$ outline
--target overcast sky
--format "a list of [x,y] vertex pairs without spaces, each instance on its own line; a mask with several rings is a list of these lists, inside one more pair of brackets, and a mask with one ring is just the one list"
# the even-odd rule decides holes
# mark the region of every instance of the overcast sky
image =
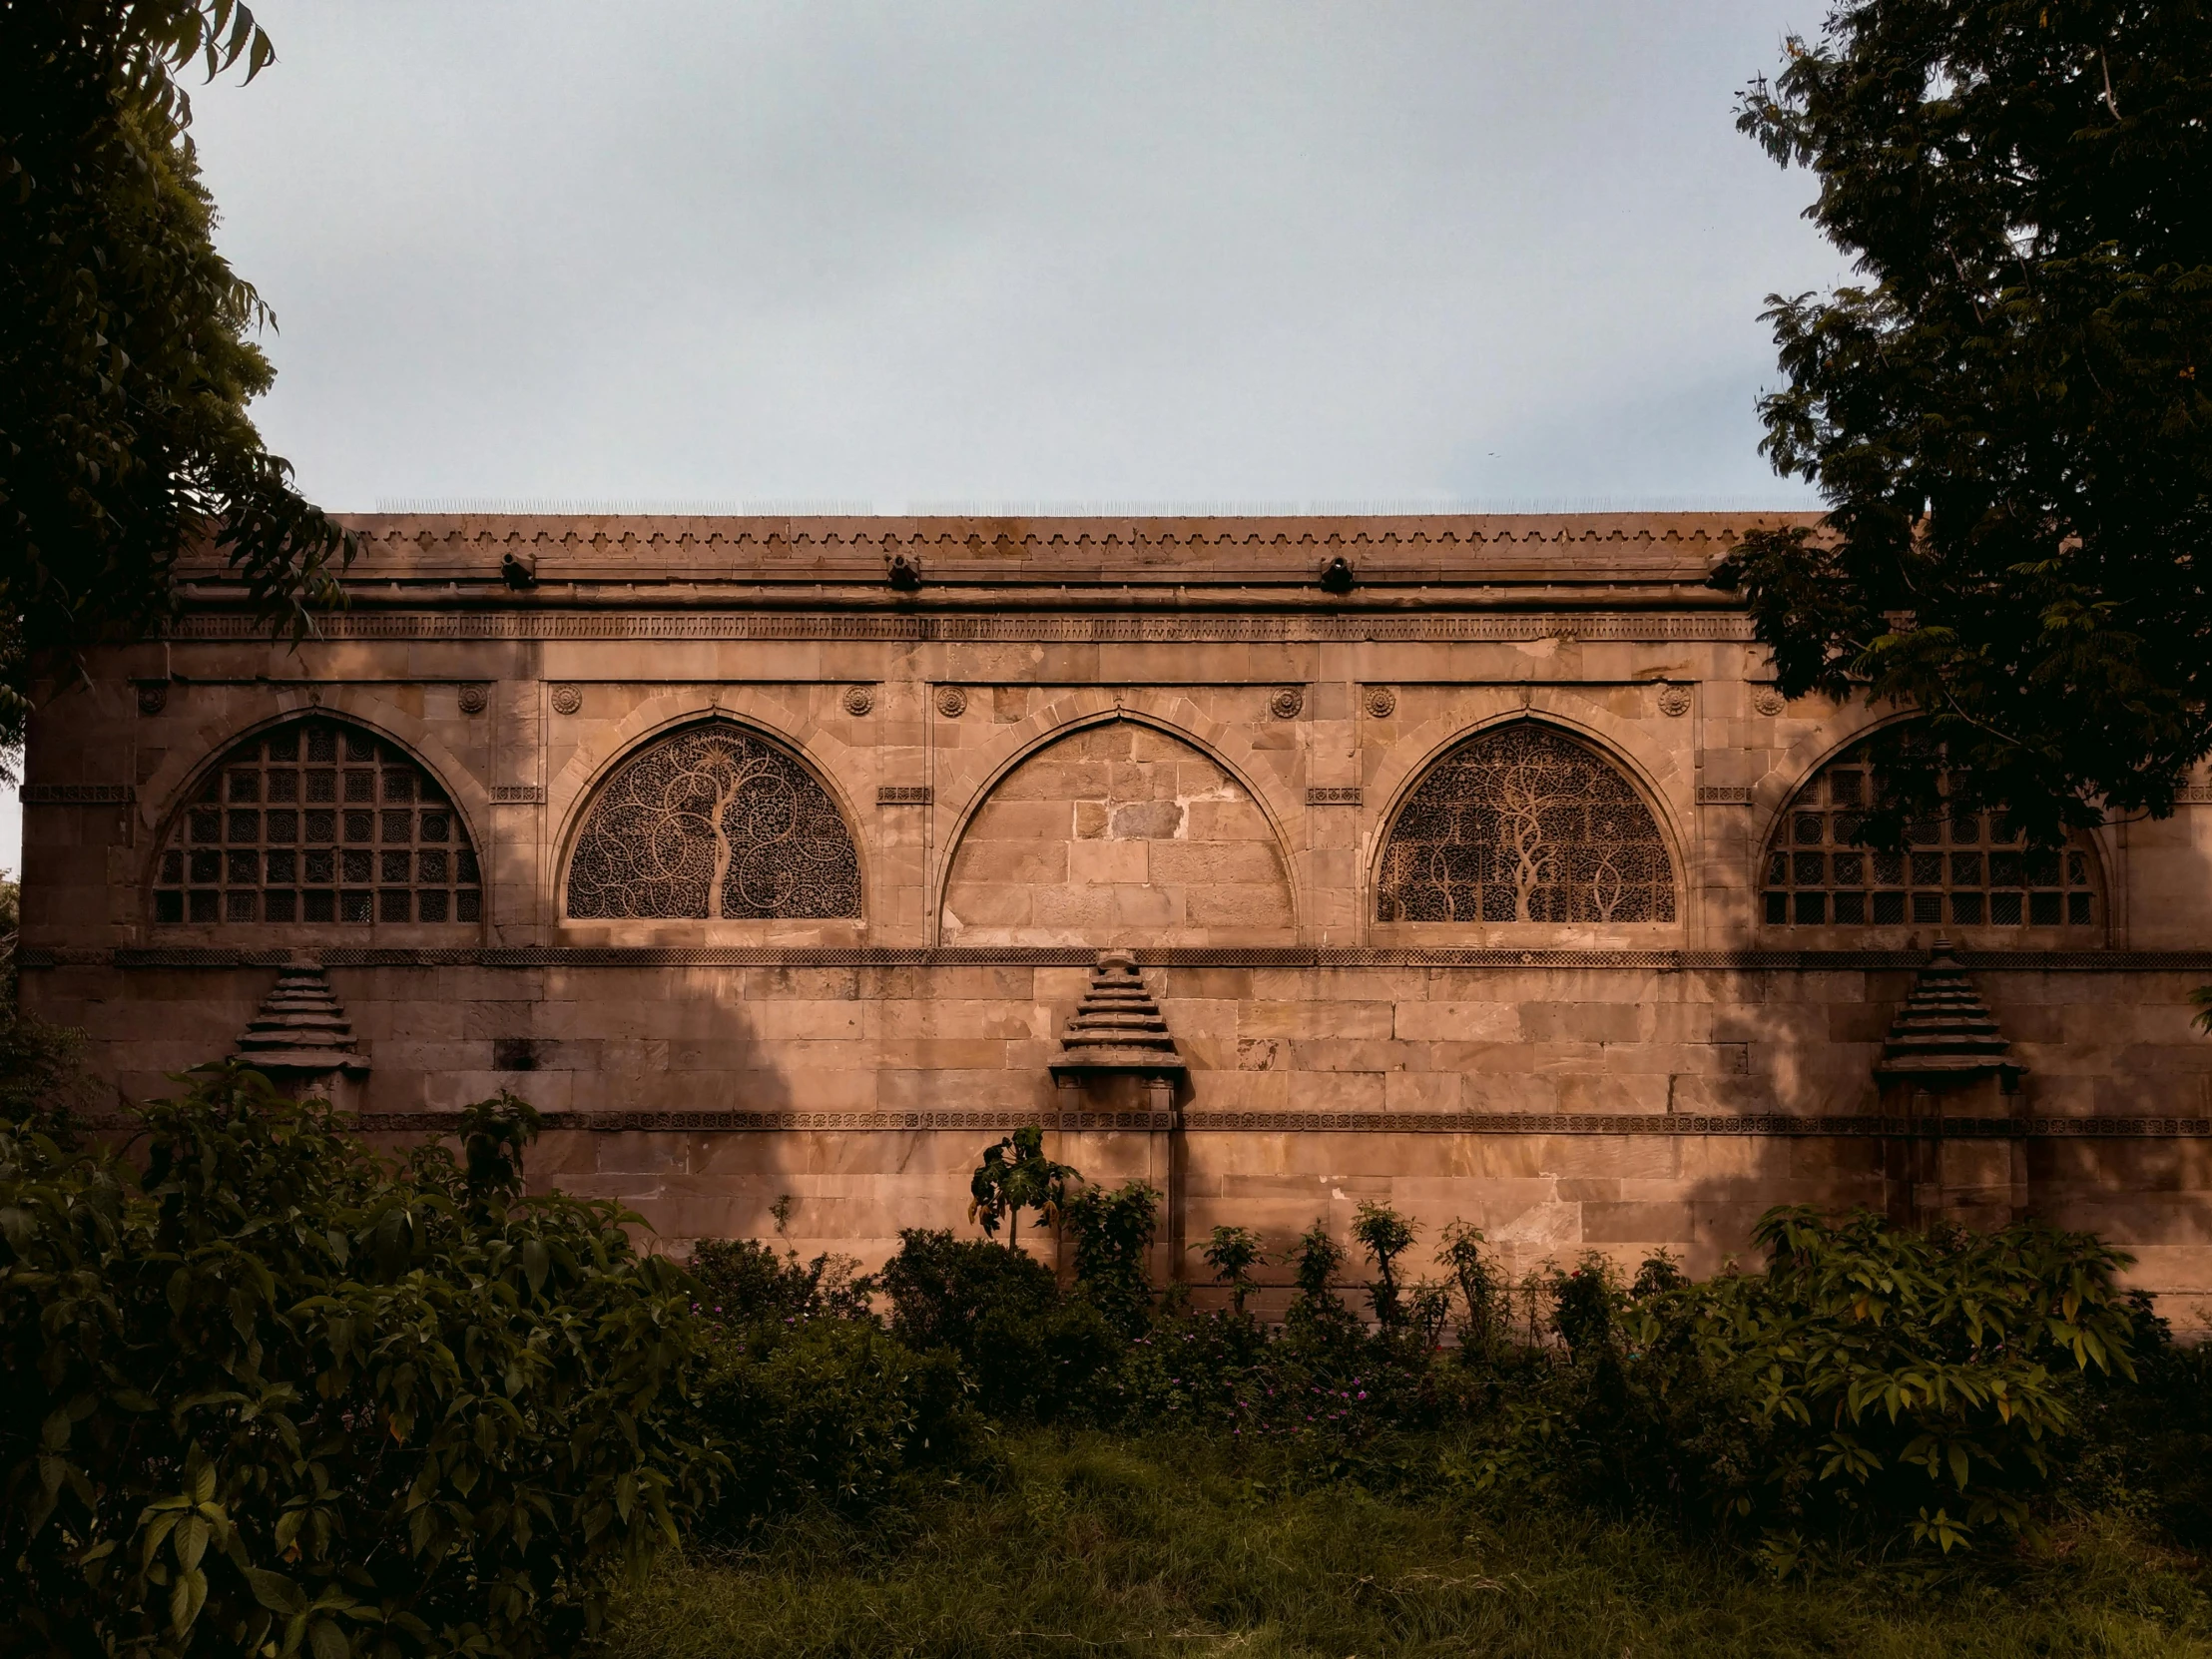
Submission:
[[[230,80],[196,92],[196,133],[227,256],[276,308],[277,385],[258,414],[312,496],[338,510],[437,500],[868,504],[893,510],[963,503],[1792,504],[1804,498],[1758,457],[1754,398],[1776,376],[1762,297],[1835,282],[1842,264],[1800,218],[1811,182],[1776,169],[1732,127],[1735,92],[1823,14],[1801,0],[1454,0],[1445,4],[1142,3],[1035,4],[498,0],[257,0],[279,60],[249,88]],[[13,802],[0,826],[0,863],[17,867]]]

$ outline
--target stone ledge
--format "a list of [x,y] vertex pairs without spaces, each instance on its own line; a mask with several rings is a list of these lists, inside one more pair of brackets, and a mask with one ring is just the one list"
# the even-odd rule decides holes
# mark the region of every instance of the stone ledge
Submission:
[[[1943,1118],[1793,1114],[1620,1114],[1158,1111],[866,1110],[814,1112],[788,1110],[548,1111],[542,1118],[547,1130],[600,1133],[1002,1130],[1029,1123],[1055,1131],[1258,1133],[1323,1132],[1571,1136],[1949,1139],[2212,1139],[2212,1118],[2115,1117]],[[363,1132],[452,1132],[463,1120],[458,1111],[362,1113],[353,1122]],[[131,1126],[121,1114],[102,1112],[79,1120],[89,1129],[112,1130]]]
[[[1191,946],[1133,948],[1138,964],[1151,967],[1358,968],[1426,967],[1785,971],[1915,971],[1928,963],[1927,952],[1863,950],[1602,950],[1421,947]],[[308,951],[326,966],[616,967],[717,966],[755,967],[1089,966],[1096,960],[1096,947],[1049,945],[900,947],[868,946],[332,946]],[[61,947],[23,946],[18,961],[26,971],[63,967],[188,968],[282,967],[299,947],[170,946]],[[2185,951],[1958,951],[1955,958],[1963,967],[1992,972],[2212,972],[2212,950]]]

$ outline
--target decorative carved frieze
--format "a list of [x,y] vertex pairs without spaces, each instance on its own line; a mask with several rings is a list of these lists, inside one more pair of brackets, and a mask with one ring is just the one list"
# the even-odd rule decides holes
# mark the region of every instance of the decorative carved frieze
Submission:
[[132,804],[136,799],[135,787],[124,784],[48,784],[22,786],[19,799],[27,806],[100,806]]
[[545,791],[540,784],[496,784],[490,787],[490,800],[495,805],[541,805],[545,800]]
[[1749,806],[1755,797],[1752,788],[1748,786],[1700,785],[1696,791],[1696,803],[1701,806]]
[[[1743,643],[1753,638],[1748,619],[1725,612],[1582,614],[1561,617],[1480,615],[1254,617],[1167,614],[1126,616],[901,616],[897,615],[534,610],[510,613],[375,612],[363,608],[317,620],[320,636],[337,640],[859,640],[895,642],[1200,643],[1285,642],[1535,641],[1567,634],[1584,641]],[[266,628],[243,613],[200,613],[176,619],[164,637],[175,640],[254,641],[266,639]]]
[[[2212,1117],[2032,1117],[2019,1119],[1899,1117],[1833,1114],[1669,1114],[1144,1110],[1042,1110],[1026,1108],[816,1111],[788,1109],[546,1111],[542,1118],[548,1130],[595,1133],[736,1133],[874,1130],[992,1132],[1032,1123],[1048,1131],[1104,1131],[1227,1133],[1349,1133],[1649,1137],[1866,1138],[2212,1139]],[[449,1133],[461,1122],[458,1111],[364,1113],[359,1126],[367,1131]],[[120,1113],[93,1113],[81,1120],[92,1130],[132,1126]]]
[[1363,793],[1359,786],[1343,787],[1310,787],[1305,794],[1308,806],[1358,806],[1362,805]]
[[876,801],[878,806],[927,806],[933,803],[933,791],[931,786],[923,785],[880,786],[877,791]]
[[[1168,946],[1135,948],[1136,959],[1144,966],[1301,968],[1429,967],[1509,971],[1528,967],[1580,970],[1632,969],[1765,972],[1916,971],[1927,961],[1926,950],[1782,949],[1523,949],[1466,947]],[[1087,966],[1096,950],[1071,945],[905,946],[332,946],[319,952],[328,966],[643,967],[690,966],[845,967],[930,966]],[[1959,951],[1960,964],[1984,972],[2212,973],[2212,950],[2174,951],[2064,950]],[[33,969],[67,966],[228,969],[243,966],[281,966],[289,954],[230,946],[32,946],[21,949],[20,965]]]

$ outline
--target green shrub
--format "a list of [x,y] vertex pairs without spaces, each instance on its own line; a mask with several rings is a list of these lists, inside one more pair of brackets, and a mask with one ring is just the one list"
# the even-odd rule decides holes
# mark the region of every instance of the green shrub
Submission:
[[1334,1290],[1335,1280],[1345,1261],[1345,1252],[1328,1233],[1326,1221],[1318,1217],[1309,1230],[1299,1237],[1290,1260],[1298,1293],[1288,1314],[1285,1327],[1285,1339],[1311,1347],[1345,1349],[1356,1345],[1362,1334],[1360,1324]]
[[855,1320],[868,1315],[873,1281],[854,1272],[859,1263],[853,1258],[825,1253],[804,1264],[793,1249],[781,1256],[765,1243],[749,1240],[702,1240],[696,1245],[688,1267],[700,1288],[695,1311],[718,1324],[740,1329],[766,1325],[791,1325],[814,1319]]
[[865,1319],[816,1317],[763,1341],[724,1343],[700,1390],[699,1421],[732,1460],[713,1519],[715,1527],[728,1531],[813,1501],[853,1514],[893,1501],[912,1502],[932,1485],[941,1486],[975,1465],[981,1428],[968,1406],[971,1387],[951,1352],[916,1353]]
[[596,1624],[610,1579],[643,1565],[710,1485],[714,1459],[680,1435],[679,1412],[700,1353],[686,1279],[670,1261],[640,1255],[624,1230],[637,1219],[609,1204],[518,1197],[516,1155],[535,1121],[517,1102],[488,1102],[467,1121],[470,1170],[433,1145],[394,1170],[373,1159],[326,1103],[282,1100],[259,1074],[233,1067],[196,1073],[187,1096],[138,1111],[143,1176],[110,1150],[74,1152],[38,1132],[0,1131],[0,1652],[377,1655],[563,1653]]
[[1248,1228],[1217,1225],[1212,1229],[1208,1242],[1201,1250],[1202,1258],[1214,1272],[1217,1282],[1229,1289],[1233,1312],[1243,1316],[1248,1298],[1257,1287],[1250,1275],[1250,1268],[1267,1262],[1258,1235]]
[[1627,1292],[1594,1260],[1553,1279],[1553,1323],[1566,1347],[1507,1389],[1474,1479],[1509,1477],[1571,1489],[1585,1498],[1658,1507],[1759,1533],[1772,1560],[1786,1566],[1812,1547],[1926,1545],[1945,1552],[1989,1533],[2017,1533],[2054,1486],[2052,1448],[2078,1431],[2083,1380],[2098,1373],[2130,1377],[2134,1320],[2112,1277],[2124,1260],[2089,1237],[2026,1222],[1985,1235],[1905,1230],[1865,1213],[1833,1224],[1802,1208],[1766,1215],[1755,1232],[1771,1257],[1766,1273],[1683,1283],[1671,1262],[1654,1260]]
[[1122,1340],[1100,1311],[1084,1298],[1061,1299],[1052,1272],[1020,1251],[981,1240],[957,1241],[949,1231],[902,1230],[901,1246],[877,1279],[892,1303],[891,1334],[916,1350],[950,1349],[976,1384],[978,1405],[997,1417],[1046,1420],[1094,1415]]
[[1160,1194],[1148,1184],[1134,1180],[1110,1191],[1087,1187],[1067,1200],[1064,1208],[1065,1226],[1074,1240],[1075,1287],[1123,1335],[1133,1337],[1145,1330],[1155,1301],[1147,1260],[1158,1229]]
[[1370,1299],[1380,1330],[1395,1333],[1404,1322],[1403,1289],[1399,1282],[1397,1260],[1412,1244],[1416,1233],[1412,1224],[1388,1206],[1364,1201],[1358,1208],[1352,1231],[1373,1264],[1376,1276],[1369,1288]]

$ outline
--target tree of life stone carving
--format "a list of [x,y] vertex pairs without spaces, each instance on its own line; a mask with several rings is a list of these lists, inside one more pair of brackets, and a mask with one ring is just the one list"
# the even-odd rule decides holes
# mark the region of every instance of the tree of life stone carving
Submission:
[[719,722],[678,733],[649,746],[615,772],[589,813],[570,865],[566,910],[572,918],[762,919],[858,917],[861,888],[855,849],[840,814],[823,787],[791,755],[734,725]]
[[1476,736],[1454,750],[1428,774],[1398,814],[1386,843],[1377,890],[1379,922],[1663,922],[1675,919],[1674,871],[1655,820],[1629,783],[1614,767],[1574,740],[1531,723]]

